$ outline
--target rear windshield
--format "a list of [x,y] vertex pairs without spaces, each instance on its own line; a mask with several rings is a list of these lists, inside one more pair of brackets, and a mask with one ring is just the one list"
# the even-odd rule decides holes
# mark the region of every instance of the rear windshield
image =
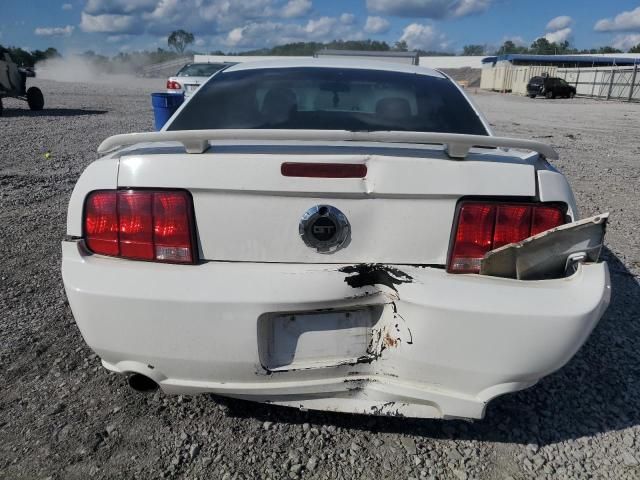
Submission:
[[177,74],[177,76],[182,77],[208,77],[212,75],[223,68],[224,68],[225,64],[215,64],[206,63],[202,64],[193,64],[185,65]]
[[395,130],[487,135],[486,129],[470,104],[450,80],[426,75],[373,70],[305,67],[282,69],[258,69],[221,72],[204,85],[169,126],[168,130],[221,129],[299,129],[360,131]]

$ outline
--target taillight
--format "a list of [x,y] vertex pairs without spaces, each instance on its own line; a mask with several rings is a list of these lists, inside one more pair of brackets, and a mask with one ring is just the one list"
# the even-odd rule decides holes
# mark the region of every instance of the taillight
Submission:
[[195,258],[192,200],[187,191],[124,190],[94,191],[87,197],[84,214],[84,235],[87,248],[94,253],[125,258],[165,262],[186,263],[193,263]]
[[492,250],[511,243],[518,242],[542,232],[561,225],[565,223],[565,216],[563,211],[559,206],[532,204],[509,204],[485,202],[470,202],[461,203],[447,270],[451,273],[478,273],[480,269],[480,263],[485,254]]
[[168,80],[166,86],[167,89],[175,90],[179,90],[182,88],[180,83],[176,82],[178,81]]
[[118,238],[117,196],[115,191],[105,191],[101,192],[94,192],[87,198],[85,209],[84,228],[86,244],[90,250],[102,253],[106,255],[118,255],[119,251]]

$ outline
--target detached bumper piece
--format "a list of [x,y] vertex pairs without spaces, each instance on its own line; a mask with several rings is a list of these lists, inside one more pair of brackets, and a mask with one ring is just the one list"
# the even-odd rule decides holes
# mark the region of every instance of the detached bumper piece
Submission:
[[578,263],[596,263],[599,259],[603,245],[609,213],[604,213],[599,215],[568,224],[539,234],[517,243],[509,244],[487,253],[481,263],[480,275],[484,275],[522,280],[538,280],[558,278],[572,275],[576,270]]

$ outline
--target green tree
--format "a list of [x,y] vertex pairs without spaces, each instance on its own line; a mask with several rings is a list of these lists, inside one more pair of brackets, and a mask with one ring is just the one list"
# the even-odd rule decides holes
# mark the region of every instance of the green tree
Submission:
[[[275,46],[271,48],[266,48],[236,53],[239,55],[277,55],[285,56],[289,55],[302,56],[311,56],[324,49],[341,50],[383,51],[389,51],[393,49],[385,42],[367,39],[368,40],[334,40],[326,43],[316,42],[298,42]],[[401,42],[397,48],[407,48],[405,43]]]
[[597,51],[597,53],[606,54],[614,54],[623,53],[623,51],[614,47],[608,46],[603,46],[605,47],[600,47]]
[[509,54],[528,53],[528,48],[523,46],[519,46],[515,44],[512,40],[506,40],[496,53],[499,54]]
[[465,56],[481,56],[485,54],[485,50],[486,50],[484,45],[478,45],[473,44],[469,45],[464,45],[462,55]]
[[174,49],[178,54],[182,54],[187,46],[194,42],[194,35],[191,33],[181,29],[172,32],[168,38],[168,45]]
[[8,51],[12,59],[17,65],[27,67],[32,67],[35,65],[35,61],[31,53],[21,48],[17,47],[9,47]]
[[57,58],[61,57],[60,53],[54,47],[50,47],[43,51],[39,50],[35,50],[30,53],[33,57],[34,63],[47,59],[52,58]]
[[406,41],[402,40],[403,41],[397,41],[394,46],[393,49],[394,51],[407,52],[408,50],[408,46]]
[[639,44],[629,49],[629,53],[640,53],[640,42]]
[[535,40],[531,45],[530,49],[530,53],[544,55],[554,54],[557,53],[557,46],[546,39],[546,38],[542,37]]

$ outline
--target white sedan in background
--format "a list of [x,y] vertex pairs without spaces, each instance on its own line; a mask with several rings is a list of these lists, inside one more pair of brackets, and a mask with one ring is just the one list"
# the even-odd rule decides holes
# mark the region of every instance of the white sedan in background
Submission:
[[186,98],[193,94],[200,85],[207,81],[210,76],[222,69],[233,64],[229,63],[190,63],[181,68],[176,74],[167,80],[166,88],[168,93],[184,94]]
[[132,386],[141,390],[157,386],[172,394],[205,392],[299,408],[429,418],[482,418],[490,399],[526,388],[567,363],[585,341],[609,304],[610,280],[606,263],[599,262],[607,214],[580,220],[567,179],[547,161],[558,157],[551,147],[534,141],[497,137],[463,91],[443,73],[418,66],[322,59],[239,63],[212,77],[176,112],[161,132],[123,134],[104,140],[98,151],[106,155],[88,167],[78,181],[70,201],[62,264],[65,288],[80,332],[108,370],[128,375]]

